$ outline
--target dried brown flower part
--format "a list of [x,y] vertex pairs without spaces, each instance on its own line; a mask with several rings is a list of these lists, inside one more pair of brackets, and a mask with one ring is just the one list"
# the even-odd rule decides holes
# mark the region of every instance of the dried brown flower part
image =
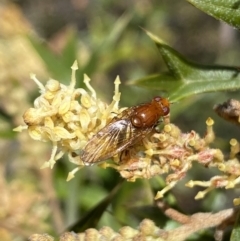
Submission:
[[161,235],[161,237],[165,237],[164,240],[167,241],[174,240],[172,241],[179,240],[177,241],[185,240],[191,235],[201,230],[213,227],[218,227],[215,231],[215,236],[214,234],[215,240],[219,241],[223,240],[223,234],[227,227],[232,226],[238,215],[240,209],[233,208],[222,210],[216,213],[202,213],[202,212],[191,215],[186,215],[168,206],[162,202],[158,200],[157,205],[164,213],[167,216],[172,220],[174,220],[182,225],[174,229],[166,231],[164,236]]
[[218,104],[214,106],[214,109],[217,114],[221,117],[227,121],[231,122],[235,124],[240,125],[240,102],[237,100],[233,99],[229,99],[229,100],[225,102],[222,104]]

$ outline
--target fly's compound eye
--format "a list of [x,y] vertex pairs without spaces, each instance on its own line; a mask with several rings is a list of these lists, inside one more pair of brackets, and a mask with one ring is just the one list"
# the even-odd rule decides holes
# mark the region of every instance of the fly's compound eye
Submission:
[[170,111],[170,108],[168,107],[163,107],[163,109],[164,115],[168,115]]

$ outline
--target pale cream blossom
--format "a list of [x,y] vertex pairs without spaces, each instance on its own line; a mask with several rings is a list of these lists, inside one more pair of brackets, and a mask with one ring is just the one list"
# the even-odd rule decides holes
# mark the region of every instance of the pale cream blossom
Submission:
[[23,118],[26,125],[15,128],[15,131],[20,131],[27,129],[32,139],[45,142],[49,141],[52,142],[53,147],[51,156],[49,160],[43,164],[43,168],[48,167],[52,168],[58,159],[59,159],[66,153],[68,154],[70,161],[71,161],[81,166],[83,164],[79,158],[71,156],[73,152],[77,152],[83,148],[88,140],[97,132],[101,129],[117,114],[121,111],[118,106],[121,95],[119,91],[120,80],[118,76],[115,81],[115,91],[112,103],[109,105],[97,98],[97,94],[90,84],[90,78],[86,75],[84,75],[84,82],[88,91],[84,89],[80,88],[75,89],[76,79],[77,62],[74,62],[72,69],[72,75],[70,84],[67,86],[60,83],[59,81],[51,79],[47,82],[45,86],[37,79],[35,75],[31,74],[31,78],[38,86],[40,91],[40,95],[34,102],[34,107],[29,109],[24,113]]

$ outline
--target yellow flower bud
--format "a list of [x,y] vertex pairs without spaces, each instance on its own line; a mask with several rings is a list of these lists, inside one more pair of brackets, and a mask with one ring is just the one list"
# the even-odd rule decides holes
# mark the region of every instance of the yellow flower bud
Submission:
[[82,132],[85,133],[88,131],[88,126],[90,122],[91,119],[90,118],[88,111],[86,109],[82,109],[79,115],[79,120],[82,128]]
[[43,119],[41,115],[39,115],[39,110],[37,109],[31,108],[29,109],[24,113],[23,118],[24,122],[28,125],[30,126],[33,125],[37,125],[41,123],[42,119]]
[[41,127],[32,126],[31,125],[28,129],[29,134],[32,139],[37,140],[42,140],[42,134]]
[[61,127],[58,127],[58,126],[54,128],[54,133],[59,137],[63,139],[71,139],[76,137],[75,134],[76,133],[69,133],[65,128]]
[[46,83],[46,84],[45,88],[50,91],[53,92],[60,90],[60,84],[57,80],[51,79]]
[[59,107],[58,113],[61,115],[62,115],[68,112],[70,108],[71,104],[71,96],[66,96],[62,101]]

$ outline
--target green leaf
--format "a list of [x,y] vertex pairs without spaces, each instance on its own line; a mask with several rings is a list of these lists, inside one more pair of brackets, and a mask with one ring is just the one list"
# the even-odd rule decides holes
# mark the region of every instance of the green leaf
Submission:
[[122,185],[123,181],[122,179],[112,190],[106,198],[105,198],[94,207],[90,210],[79,220],[74,224],[66,229],[70,231],[80,232],[84,231],[89,228],[95,228],[106,209],[109,205],[114,197],[118,192]]
[[199,9],[216,18],[222,20],[231,25],[239,29],[240,27],[240,4],[239,0],[186,0],[189,2]]
[[174,76],[169,72],[164,72],[164,73],[147,76],[137,80],[129,81],[128,84],[132,85],[136,85],[150,89],[155,90],[162,90],[168,92],[169,92],[178,86],[175,85],[179,84],[179,88],[181,84],[182,83],[177,83]]
[[[39,40],[33,36],[28,36],[28,40],[29,40],[36,51],[40,56],[51,74],[51,77],[60,80],[64,83],[69,83],[69,79],[71,75],[71,67],[73,63],[77,58],[78,38],[77,34],[75,30],[70,29],[67,34],[68,40],[61,54],[62,55],[56,55],[52,50],[48,48],[47,44]],[[92,50],[89,60],[82,66],[78,70],[76,73],[77,79],[77,87],[83,87],[83,74],[87,73],[86,74],[90,76],[99,69],[102,64],[101,59],[103,55],[107,52],[113,52],[116,44],[126,28],[132,17],[132,14],[126,13],[121,16],[116,22],[111,32],[102,39],[101,43]],[[89,37],[85,40],[89,42]]]
[[[132,213],[130,209],[134,206],[134,207],[138,207],[148,205],[152,205],[152,201],[154,198],[151,188],[148,181],[139,179],[135,182],[130,184],[130,186],[128,182],[124,182],[121,189],[117,194],[115,199],[113,200],[112,205],[114,216],[115,217],[122,223],[127,224],[133,216],[138,216],[133,213]],[[134,200],[134,205],[130,205],[131,207],[129,207],[128,204],[132,202],[132,198],[136,196],[143,192],[144,192],[144,196],[139,199]],[[145,218],[147,218],[148,214],[147,215],[146,213]]]
[[114,25],[114,26],[111,32],[107,35],[105,39],[103,39],[99,46],[95,47],[88,61],[82,69],[80,70],[82,74],[86,73],[88,75],[92,75],[90,74],[97,70],[97,68],[101,65],[100,60],[101,55],[105,52],[112,52],[114,49],[120,37],[126,28],[132,17],[131,13],[126,13],[121,16]]
[[238,212],[236,220],[234,225],[233,232],[232,230],[230,241],[239,241],[240,239],[240,212]]
[[128,82],[131,84],[138,85],[147,88],[164,91],[168,91],[170,101],[174,102],[189,96],[202,93],[220,91],[227,91],[240,89],[240,69],[236,67],[216,66],[209,66],[197,64],[190,61],[185,58],[179,53],[175,50],[169,46],[160,39],[154,35],[147,31],[147,33],[157,46],[169,70],[168,72],[152,76],[148,76],[144,78]]
[[63,60],[66,66],[70,66],[68,67],[70,68],[74,62],[77,58],[78,46],[78,41],[77,30],[73,29],[69,29],[68,37],[67,42],[62,52]]
[[70,68],[73,63],[69,66],[66,65],[64,60],[59,56],[55,55],[48,47],[46,43],[42,42],[35,37],[31,36],[27,36],[28,39],[34,48],[35,50],[43,60],[45,64],[52,76],[50,77],[60,80],[65,83],[69,83],[69,79],[71,75],[71,68]]

